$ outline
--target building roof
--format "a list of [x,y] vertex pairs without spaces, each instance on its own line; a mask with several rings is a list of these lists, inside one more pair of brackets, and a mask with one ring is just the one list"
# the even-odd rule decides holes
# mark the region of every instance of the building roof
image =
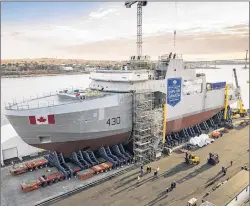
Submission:
[[2,126],[1,127],[1,144],[2,144],[8,140],[14,137],[18,136],[18,135],[15,130],[12,126],[11,124],[7,124]]
[[243,170],[242,170],[217,189],[211,193],[210,194],[207,198],[204,198],[208,201],[218,206],[226,205],[230,200],[231,200],[246,187],[249,185],[249,171]]

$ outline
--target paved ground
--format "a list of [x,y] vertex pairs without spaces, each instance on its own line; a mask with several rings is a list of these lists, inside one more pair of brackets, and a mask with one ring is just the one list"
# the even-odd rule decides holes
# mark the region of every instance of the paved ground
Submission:
[[[186,202],[193,197],[197,198],[200,201],[208,191],[211,191],[212,187],[216,185],[220,182],[235,175],[240,171],[242,165],[248,165],[249,159],[249,152],[247,151],[249,148],[249,127],[245,127],[245,128],[234,130],[217,140],[212,144],[200,149],[194,152],[201,158],[201,163],[196,166],[188,166],[183,163],[185,154],[180,154],[174,153],[169,157],[164,158],[156,162],[152,163],[152,167],[155,168],[160,167],[160,175],[158,179],[153,179],[152,174],[148,174],[141,178],[140,183],[137,183],[138,170],[134,170],[127,173],[102,184],[94,187],[52,205],[55,206],[65,206],[72,205],[77,206],[88,205],[98,206],[97,205],[107,206],[148,205],[162,205],[175,206],[186,205]],[[215,152],[219,154],[220,158],[220,163],[215,166],[209,166],[206,162],[209,152]],[[169,187],[172,181],[176,181],[177,185],[176,189],[170,193],[166,194],[166,188]],[[228,171],[227,175],[221,178],[218,174],[221,170],[222,166],[228,166]],[[209,186],[205,186],[216,179],[218,180],[215,183]],[[231,160],[234,161],[233,165],[229,166]]]
[[[91,181],[95,181],[111,175],[124,169],[128,168],[128,166],[123,167],[118,170],[113,170],[106,173],[102,173],[95,176],[89,179],[82,181],[74,178],[70,180],[66,180],[52,185],[45,188],[40,188],[36,190],[27,193],[23,193],[20,187],[20,183],[25,181],[30,180],[36,179],[42,175],[48,173],[45,171],[49,168],[45,168],[37,170],[36,171],[27,173],[12,177],[9,173],[9,168],[11,167],[6,167],[1,169],[1,206],[31,206],[41,201],[64,193],[85,185],[90,183]],[[51,168],[56,172],[58,170],[55,168]]]
[[[249,171],[243,170],[241,170],[241,171],[227,181],[223,184],[219,185],[221,186],[216,189],[216,192],[212,192],[204,199],[212,203],[219,206],[220,205],[225,205],[225,203],[229,203],[232,199],[231,205],[238,203],[234,201],[233,200],[237,194],[238,195],[240,192],[244,192],[246,194],[248,193],[249,195],[249,191],[246,191],[246,188],[249,184]],[[238,202],[241,200],[242,202],[242,195],[239,195],[238,198]]]

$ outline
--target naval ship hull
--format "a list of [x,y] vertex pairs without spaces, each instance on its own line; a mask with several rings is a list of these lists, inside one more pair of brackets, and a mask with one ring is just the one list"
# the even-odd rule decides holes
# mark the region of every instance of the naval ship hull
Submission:
[[[47,150],[60,152],[69,157],[73,151],[84,150],[95,150],[103,147],[121,143],[126,143],[131,136],[132,128],[132,94],[115,94],[98,99],[90,100],[70,105],[65,105],[49,108],[38,108],[40,114],[54,114],[54,124],[35,125],[31,125],[29,121],[29,117],[32,113],[37,114],[36,109],[32,110],[25,110],[21,112],[21,116],[11,115],[7,115],[8,119],[23,140],[30,145]],[[224,97],[224,90],[220,91],[219,90],[207,94],[207,98],[203,105],[198,105],[203,98],[203,95],[196,95],[197,102],[193,102],[194,95],[183,96],[183,101],[175,107],[167,106],[167,113],[166,134],[174,132],[178,132],[185,128],[198,124],[212,117],[223,109]],[[211,102],[211,97],[217,100]],[[193,112],[190,107],[193,103]],[[182,114],[178,114],[178,111],[183,112]],[[108,105],[102,108],[101,105]],[[84,111],[75,111],[79,109]],[[56,114],[57,110],[61,112]],[[119,123],[117,120],[119,117]],[[112,119],[116,119],[114,122]],[[202,109],[203,106],[206,108]]]
[[[93,134],[91,134],[97,138],[93,139],[86,139],[86,136],[81,134],[74,134],[82,139],[82,140],[73,141],[59,142],[40,144],[31,144],[32,146],[44,149],[50,151],[58,151],[62,152],[66,156],[70,156],[74,151],[83,150],[96,150],[104,146],[104,147],[121,143],[126,143],[129,139],[131,137],[132,129],[130,131],[112,135],[104,136],[104,134],[95,134],[99,136],[98,138]],[[208,111],[197,114],[195,114],[171,121],[166,123],[166,133],[168,134],[174,132],[178,132],[185,128],[198,124],[209,119],[215,115],[223,109],[223,107]],[[58,134],[58,137],[55,139],[60,139],[64,134]]]
[[[34,99],[36,100],[11,105],[7,110],[7,118],[21,138],[30,145],[48,150],[61,152],[66,156],[71,155],[72,151],[85,150],[95,150],[99,148],[116,144],[128,142],[130,138],[134,121],[133,116],[134,109],[139,101],[139,111],[142,112],[148,108],[148,104],[151,109],[166,104],[166,108],[159,120],[161,121],[164,113],[166,120],[166,134],[174,132],[178,132],[186,128],[195,126],[212,117],[223,109],[225,102],[225,94],[226,82],[210,83],[206,82],[205,75],[196,73],[193,69],[188,69],[184,67],[183,59],[171,59],[163,64],[162,72],[166,71],[165,76],[159,76],[158,72],[152,73],[153,77],[149,74],[147,70],[113,71],[104,71],[94,72],[91,76],[92,81],[89,86],[88,92],[86,91],[82,94],[75,90],[74,93],[66,91],[51,96]],[[228,91],[229,105],[235,103],[237,100],[238,91],[231,86]],[[137,93],[145,90],[151,92],[152,97],[142,96],[133,96],[133,91]],[[48,104],[55,101],[53,105]],[[134,115],[138,114],[137,110]],[[154,112],[149,115],[156,114]]]

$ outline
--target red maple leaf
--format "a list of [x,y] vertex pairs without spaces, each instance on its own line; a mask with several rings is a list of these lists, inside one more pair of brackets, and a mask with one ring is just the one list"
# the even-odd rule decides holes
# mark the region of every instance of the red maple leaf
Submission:
[[45,118],[41,116],[42,117],[40,117],[36,120],[42,123],[46,121],[46,119]]

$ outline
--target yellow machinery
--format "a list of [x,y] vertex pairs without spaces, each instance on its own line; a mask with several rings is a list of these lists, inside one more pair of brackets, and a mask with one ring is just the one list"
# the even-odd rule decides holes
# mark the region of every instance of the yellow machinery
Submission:
[[242,99],[239,99],[238,102],[238,107],[236,111],[236,114],[240,114],[241,117],[247,116],[247,112],[248,113],[246,109],[242,108],[244,107]]
[[185,162],[190,165],[197,164],[201,163],[200,162],[200,158],[196,155],[190,153],[186,153]]
[[[242,117],[247,116],[248,112],[245,108],[244,110],[244,105],[241,97],[240,95],[237,103],[237,109],[233,109],[232,112],[233,115],[239,114]],[[237,89],[238,88],[240,88],[238,82],[236,71],[236,69],[233,69],[235,80]],[[225,118],[225,115],[224,116]]]
[[225,88],[225,96],[224,111],[224,120],[227,120],[227,116],[228,104],[228,90],[230,87],[230,86],[228,83]]

